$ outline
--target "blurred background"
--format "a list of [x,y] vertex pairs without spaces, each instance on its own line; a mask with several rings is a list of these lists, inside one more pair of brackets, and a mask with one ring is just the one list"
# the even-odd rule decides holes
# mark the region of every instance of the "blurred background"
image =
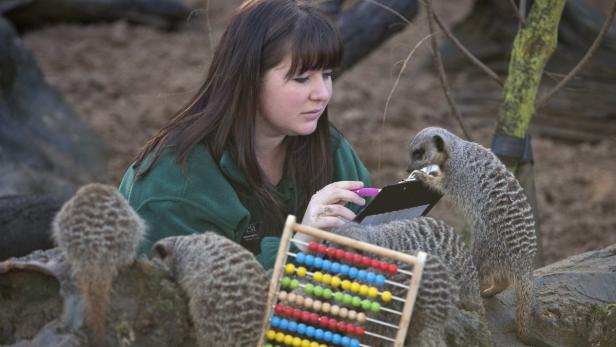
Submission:
[[[116,185],[141,146],[180,107],[195,93],[205,75],[215,45],[239,0],[177,0],[191,12],[189,18],[180,14],[172,26],[147,16],[111,16],[102,20],[85,21],[83,17],[44,21],[41,17],[29,18],[23,1],[0,0],[0,11],[17,32],[9,39],[6,34],[1,38],[31,53],[45,83],[67,104],[75,119],[65,123],[83,122],[83,127],[60,125],[58,115],[49,111],[37,96],[20,103],[19,109],[36,109],[29,118],[7,116],[12,95],[6,91],[0,109],[1,130],[0,157],[2,161],[0,190],[2,194],[52,194],[67,196],[80,184],[95,180]],[[616,97],[616,28],[613,24],[602,46],[589,64],[534,117],[530,127],[533,143],[539,221],[543,235],[543,251],[546,264],[576,254],[616,243]],[[331,121],[351,142],[371,173],[375,187],[390,184],[405,178],[408,156],[406,147],[413,135],[426,126],[439,126],[461,135],[461,127],[451,114],[433,64],[429,39],[420,43],[429,33],[424,9],[415,2],[415,8],[404,14],[411,22],[393,24],[394,33],[374,47],[366,43],[370,53],[336,77],[330,109]],[[469,49],[505,79],[507,72],[508,53],[518,26],[515,14],[508,1],[468,0],[446,1],[433,1],[434,10]],[[502,89],[461,55],[442,33],[437,34],[453,96],[474,139],[489,148],[502,98]],[[559,48],[550,61],[541,91],[545,91],[570,70],[590,46],[603,22],[612,1],[569,1],[561,25]],[[432,217],[444,219],[460,230],[464,225],[461,215],[444,199],[431,213]],[[0,86],[8,79],[7,74],[20,72],[21,67],[11,70],[5,65],[0,70]],[[39,133],[44,128],[54,129],[58,141]],[[344,1],[344,8],[349,10],[362,1]],[[13,55],[14,61],[23,62],[30,58]],[[71,159],[66,157],[67,150],[77,152]],[[415,47],[402,73],[403,62]],[[2,49],[0,44],[0,66],[4,64]],[[400,80],[394,91],[394,82],[400,73]],[[66,148],[53,145],[64,141]],[[35,89],[24,84],[24,91]]]

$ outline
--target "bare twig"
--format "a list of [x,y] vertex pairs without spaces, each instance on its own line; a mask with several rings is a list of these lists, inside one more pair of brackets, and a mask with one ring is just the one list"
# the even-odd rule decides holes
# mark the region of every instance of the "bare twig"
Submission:
[[[518,9],[517,4],[516,6],[515,0],[509,0],[519,21],[521,25],[523,25],[525,24],[525,20],[524,15],[522,12],[522,8]],[[522,2],[521,5],[523,5]]]
[[436,22],[440,28],[446,35],[463,54],[467,56],[470,60],[494,80],[502,87],[504,85],[504,81],[492,70],[477,58],[469,51],[464,46],[451,32],[444,24],[440,18],[437,14],[433,12],[433,16]]
[[544,107],[550,98],[557,92],[577,74],[590,59],[600,44],[606,33],[607,33],[616,14],[616,1],[613,1],[611,10],[607,17],[605,22],[602,28],[593,43],[584,56],[572,70],[553,88],[549,92],[543,96],[537,104],[536,109],[538,110]]
[[431,44],[433,52],[434,62],[439,73],[439,76],[444,92],[446,98],[454,115],[458,121],[461,128],[467,140],[472,141],[472,138],[467,130],[460,112],[456,105],[450,92],[450,89],[447,82],[444,68],[438,47],[436,36],[434,36],[434,25],[433,20],[434,14],[430,0],[423,0],[427,10],[427,14],[429,30],[431,35]]
[[370,3],[371,3],[384,9],[395,15],[401,19],[408,24],[411,24],[410,20],[408,19],[403,15],[397,11],[386,5],[380,3],[380,2],[373,0],[363,0]]

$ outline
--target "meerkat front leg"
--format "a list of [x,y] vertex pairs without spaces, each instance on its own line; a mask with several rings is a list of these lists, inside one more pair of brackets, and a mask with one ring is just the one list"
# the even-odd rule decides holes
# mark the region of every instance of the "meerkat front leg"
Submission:
[[480,285],[481,297],[491,297],[499,293],[508,288],[510,282],[506,277],[500,276],[494,276],[485,281],[481,281]]

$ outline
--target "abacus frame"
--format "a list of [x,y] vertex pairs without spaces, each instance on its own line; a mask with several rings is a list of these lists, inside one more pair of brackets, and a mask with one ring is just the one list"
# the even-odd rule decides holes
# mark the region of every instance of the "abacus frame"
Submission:
[[263,327],[258,347],[262,347],[265,340],[265,334],[271,318],[273,314],[273,308],[277,298],[277,294],[280,289],[280,283],[283,272],[284,265],[286,262],[288,249],[294,233],[302,233],[316,238],[322,240],[326,240],[341,245],[368,252],[380,256],[392,259],[413,266],[412,276],[409,283],[409,287],[395,339],[393,347],[403,347],[412,314],[415,301],[418,291],[427,255],[425,252],[418,252],[417,256],[406,254],[334,234],[323,230],[296,223],[296,217],[293,215],[289,215],[286,220],[271,280],[268,294],[266,310],[263,323]]

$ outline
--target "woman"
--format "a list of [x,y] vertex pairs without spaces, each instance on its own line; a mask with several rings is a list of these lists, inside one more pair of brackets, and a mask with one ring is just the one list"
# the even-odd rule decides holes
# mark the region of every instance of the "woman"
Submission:
[[257,0],[245,2],[231,20],[216,49],[207,77],[194,99],[149,140],[125,174],[119,189],[149,225],[148,242],[141,247],[146,252],[155,241],[166,236],[214,231],[239,243],[254,253],[266,269],[273,265],[284,220],[288,214],[296,214],[303,224],[327,230],[355,217],[355,210],[366,202],[352,190],[369,184],[369,174],[349,144],[328,122],[327,105],[332,95],[332,69],[339,65],[342,53],[341,43],[334,27],[318,10],[294,0]]

